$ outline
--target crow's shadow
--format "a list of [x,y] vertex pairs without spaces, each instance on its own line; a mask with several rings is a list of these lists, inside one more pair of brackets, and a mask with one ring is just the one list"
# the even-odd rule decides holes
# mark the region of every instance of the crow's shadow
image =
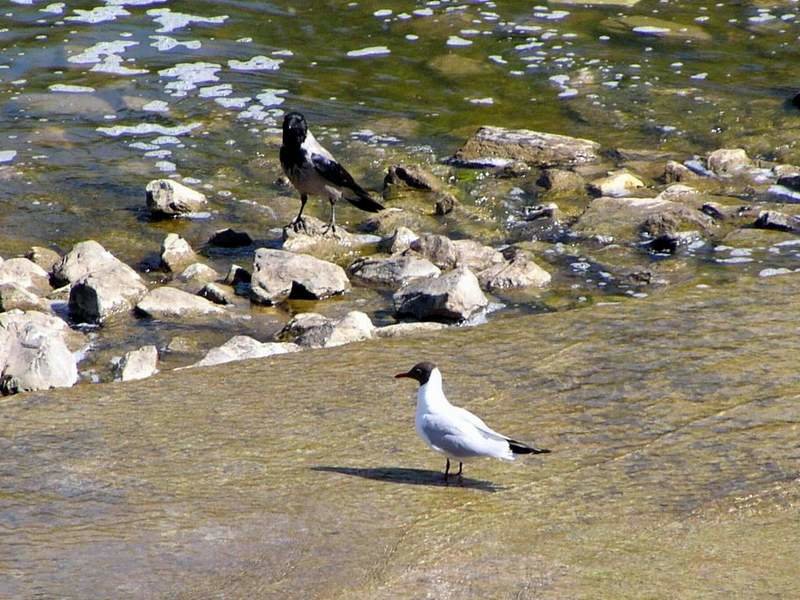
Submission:
[[402,484],[431,486],[436,487],[460,487],[478,490],[492,493],[504,489],[487,481],[464,477],[460,480],[452,475],[448,481],[444,481],[442,472],[422,469],[390,467],[362,468],[330,466],[314,466],[311,470],[322,472],[330,472],[376,480]]

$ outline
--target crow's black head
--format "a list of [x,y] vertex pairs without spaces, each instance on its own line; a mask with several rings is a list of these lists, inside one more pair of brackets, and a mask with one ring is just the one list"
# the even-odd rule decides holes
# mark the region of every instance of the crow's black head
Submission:
[[301,144],[305,141],[307,133],[307,124],[303,115],[298,112],[291,112],[285,115],[283,122],[283,145]]
[[411,370],[406,373],[401,373],[394,376],[397,378],[411,378],[417,380],[422,385],[426,384],[430,378],[432,372],[436,367],[432,362],[421,362],[414,366]]

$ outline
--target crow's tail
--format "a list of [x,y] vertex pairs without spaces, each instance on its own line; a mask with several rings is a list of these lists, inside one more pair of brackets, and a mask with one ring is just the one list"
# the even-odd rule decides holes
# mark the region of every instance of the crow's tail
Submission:
[[366,191],[361,188],[352,190],[355,192],[355,196],[346,196],[347,201],[354,206],[362,210],[369,212],[378,212],[384,209],[384,206],[373,199]]
[[517,454],[534,454],[549,453],[552,452],[548,449],[538,448],[519,442],[509,439],[508,442],[512,453]]

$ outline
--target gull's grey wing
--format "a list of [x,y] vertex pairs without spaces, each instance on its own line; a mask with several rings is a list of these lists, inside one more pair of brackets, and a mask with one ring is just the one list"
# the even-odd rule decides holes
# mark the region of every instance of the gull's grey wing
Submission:
[[481,456],[488,456],[507,459],[513,459],[508,441],[504,438],[498,438],[494,435],[487,435],[471,423],[458,418],[454,418],[440,414],[428,414],[423,417],[421,426],[430,444],[444,453],[457,458],[467,458]]

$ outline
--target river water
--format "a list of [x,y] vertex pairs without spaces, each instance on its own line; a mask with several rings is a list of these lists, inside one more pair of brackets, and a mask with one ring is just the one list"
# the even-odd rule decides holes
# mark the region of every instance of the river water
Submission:
[[[87,386],[2,400],[0,416],[0,596],[17,598],[199,597],[488,598],[789,597],[797,591],[798,532],[797,275],[757,277],[765,267],[799,267],[793,235],[772,233],[744,240],[744,250],[720,263],[712,251],[657,263],[676,283],[645,299],[603,292],[580,276],[555,275],[553,290],[494,314],[487,325],[414,339],[374,342],[216,368],[168,373],[138,384]],[[272,245],[299,205],[295,196],[275,184],[281,113],[290,108],[305,112],[318,136],[370,187],[379,190],[386,166],[397,160],[432,164],[449,155],[481,124],[523,127],[594,139],[607,147],[658,150],[688,157],[725,146],[745,146],[752,155],[799,165],[800,114],[786,102],[797,90],[798,2],[641,2],[629,7],[520,2],[371,2],[151,1],[63,2],[14,0],[0,6],[0,256],[14,256],[37,244],[65,250],[91,237],[159,283],[158,246],[168,231],[182,234],[219,270],[251,260],[252,250],[224,251],[203,247],[213,231],[228,226],[251,232],[258,245]],[[553,454],[508,464],[470,463],[464,487],[438,485],[435,471],[443,465],[413,435],[411,390],[389,376],[424,358],[443,364],[448,394],[501,429],[552,448]],[[225,341],[233,332],[265,337],[289,318],[283,309],[252,309],[234,324],[180,325],[133,320],[113,323],[96,335],[84,379],[121,348],[189,336],[205,347]],[[173,176],[209,195],[210,213],[197,219],[151,221],[144,209],[144,185],[152,178]],[[462,171],[455,182],[465,202],[485,217],[477,237],[501,243],[503,223],[526,202],[517,195],[483,196],[483,179]],[[359,289],[347,299],[289,308],[339,314],[356,306],[386,320],[382,294]],[[362,217],[343,208],[343,223]]]

